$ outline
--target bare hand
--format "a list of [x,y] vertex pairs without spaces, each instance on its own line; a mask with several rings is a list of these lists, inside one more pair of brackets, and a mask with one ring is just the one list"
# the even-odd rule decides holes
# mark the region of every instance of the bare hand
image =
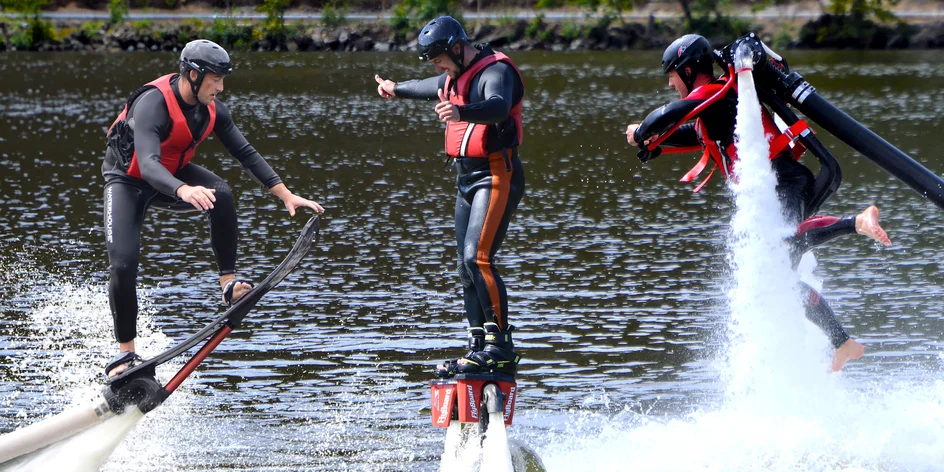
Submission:
[[395,92],[396,82],[389,80],[382,79],[378,74],[375,74],[375,79],[378,84],[378,88],[377,89],[380,96],[386,99],[390,99],[395,97]]
[[324,209],[318,203],[293,194],[283,200],[284,205],[289,212],[291,216],[295,216],[296,208],[303,207],[307,207],[313,210],[317,213],[323,213]]
[[636,130],[640,125],[638,124],[631,124],[627,126],[626,133],[627,141],[630,145],[637,146],[639,144],[635,141],[634,134]]
[[180,199],[192,204],[197,210],[206,211],[213,209],[213,202],[215,202],[215,189],[208,189],[202,186],[194,186],[184,185],[177,189],[177,195]]
[[446,95],[442,89],[438,89],[438,94],[440,102],[435,108],[435,110],[438,115],[440,120],[444,122],[459,122],[459,111],[457,106],[448,101]]

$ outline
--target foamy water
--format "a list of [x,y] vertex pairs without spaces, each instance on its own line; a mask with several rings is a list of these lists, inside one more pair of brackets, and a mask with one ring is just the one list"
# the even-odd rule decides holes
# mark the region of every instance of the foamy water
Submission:
[[[12,371],[35,380],[28,386],[54,403],[62,406],[61,410],[47,411],[46,417],[77,406],[86,405],[101,392],[105,385],[103,366],[118,350],[112,332],[113,327],[104,285],[95,287],[57,275],[38,272],[26,254],[25,259],[16,262],[4,261],[3,280],[8,281],[16,280],[23,293],[40,298],[28,301],[35,307],[27,311],[30,332],[16,348]],[[173,423],[187,407],[190,394],[184,389],[142,421],[148,431],[134,432],[144,415],[134,408],[71,437],[7,464],[3,469],[19,472],[50,470],[69,472],[124,470],[127,463],[160,464],[172,453],[167,435],[178,426]],[[171,341],[155,325],[151,305],[154,289],[139,289],[138,351],[144,355],[155,354],[169,347]],[[158,377],[162,382],[182,364],[178,359],[160,368]],[[36,413],[21,409],[16,413],[22,420],[21,427],[43,419],[34,417]],[[47,284],[56,290],[37,290]],[[43,372],[42,379],[28,373]],[[5,400],[9,404],[16,400],[14,396]]]
[[[827,374],[829,347],[825,337],[805,319],[802,304],[794,287],[801,276],[792,270],[783,239],[795,231],[782,218],[775,190],[776,180],[769,163],[753,81],[749,75],[740,77],[737,132],[740,159],[735,169],[738,178],[731,182],[737,210],[733,218],[729,255],[733,283],[728,293],[730,308],[729,343],[726,357],[718,360],[725,400],[719,408],[694,409],[690,414],[662,417],[649,416],[629,408],[613,416],[577,411],[555,419],[566,421],[567,426],[541,424],[552,431],[553,441],[538,448],[550,471],[629,471],[733,471],[944,470],[944,383],[931,371],[924,382],[900,381],[887,377],[853,385],[841,374]],[[799,269],[813,286],[821,286],[812,273],[816,260],[807,256]]]

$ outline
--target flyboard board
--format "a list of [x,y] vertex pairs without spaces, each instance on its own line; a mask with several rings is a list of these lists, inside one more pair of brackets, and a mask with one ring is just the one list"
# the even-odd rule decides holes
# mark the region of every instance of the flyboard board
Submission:
[[[172,348],[127,370],[111,379],[100,395],[96,396],[90,404],[76,407],[42,421],[0,436],[0,465],[72,436],[121,413],[130,406],[137,406],[143,414],[162,404],[196,368],[242,320],[266,293],[276,286],[297,267],[317,241],[320,228],[320,215],[316,215],[307,222],[296,242],[284,259],[266,278],[200,331]],[[165,386],[161,386],[154,377],[156,367],[182,354],[202,341],[207,341]]]
[[467,469],[469,460],[463,457],[463,451],[476,442],[481,444],[482,456],[479,470],[491,472],[542,472],[546,470],[540,458],[534,450],[519,442],[507,438],[506,427],[512,425],[516,400],[519,392],[514,376],[494,372],[472,374],[458,374],[450,378],[430,380],[432,425],[447,429],[444,452],[442,456],[441,472],[449,472],[455,469]]

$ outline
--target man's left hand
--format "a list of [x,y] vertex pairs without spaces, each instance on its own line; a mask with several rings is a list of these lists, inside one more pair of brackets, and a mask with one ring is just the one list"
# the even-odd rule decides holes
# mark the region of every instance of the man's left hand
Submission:
[[444,122],[459,122],[459,112],[458,107],[450,102],[442,89],[439,89],[438,94],[440,101],[435,108],[435,110],[438,115],[440,120]]
[[307,207],[313,210],[317,213],[323,213],[324,209],[316,202],[293,194],[283,200],[285,206],[291,216],[295,216],[296,209],[302,207]]

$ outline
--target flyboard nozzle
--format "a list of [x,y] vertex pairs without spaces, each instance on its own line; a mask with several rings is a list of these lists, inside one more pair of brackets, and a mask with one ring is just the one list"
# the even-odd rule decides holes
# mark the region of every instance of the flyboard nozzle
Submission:
[[734,64],[736,72],[741,72],[747,70],[753,70],[754,66],[753,51],[747,43],[743,42],[737,46],[734,55]]
[[504,410],[506,396],[499,388],[497,384],[493,383],[488,383],[483,390],[483,401],[486,406],[488,412],[500,412]]
[[727,47],[727,58],[734,66],[736,72],[740,72],[744,70],[753,70],[756,68],[760,68],[767,62],[767,54],[763,43],[758,39],[754,33],[750,33],[738,39]]
[[103,395],[107,402],[108,407],[116,414],[122,414],[129,405],[135,405],[143,413],[147,413],[161,404],[169,395],[162,385],[153,377],[153,373],[145,371],[135,372],[129,377],[123,377],[112,381],[103,391]]

